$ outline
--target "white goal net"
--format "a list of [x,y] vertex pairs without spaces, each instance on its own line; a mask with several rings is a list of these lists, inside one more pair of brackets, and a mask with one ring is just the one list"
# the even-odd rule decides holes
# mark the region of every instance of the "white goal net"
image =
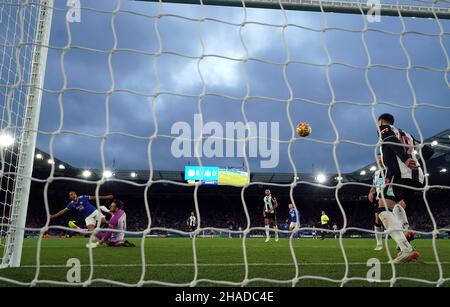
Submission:
[[[431,165],[420,196],[422,217],[414,217],[416,235],[429,239],[429,252],[424,265],[432,265],[436,273],[430,278],[408,274],[392,265],[389,276],[378,281],[391,286],[404,281],[440,286],[449,282],[448,256],[440,254],[440,239],[450,228],[449,212],[442,203],[449,190],[446,166],[450,160],[448,124],[450,109],[449,57],[450,5],[449,1],[367,1],[266,0],[190,1],[0,0],[0,260],[0,282],[22,285],[52,284],[61,285],[90,285],[96,282],[121,285],[171,285],[194,286],[208,283],[241,286],[263,283],[301,285],[307,281],[320,281],[343,286],[368,279],[353,272],[352,266],[367,267],[348,252],[345,240],[352,234],[374,236],[373,224],[354,223],[356,207],[348,207],[342,193],[355,188],[353,203],[365,197],[372,184],[368,164],[375,165],[379,143],[376,122],[379,114],[387,112],[395,114],[401,127],[410,132],[423,144],[433,145],[436,163]],[[269,265],[249,259],[255,251],[247,248],[250,241],[266,232],[261,220],[263,191],[258,204],[246,196],[257,188],[261,191],[271,186],[289,202],[295,205],[302,219],[309,212],[295,196],[299,189],[316,189],[328,195],[324,206],[332,205],[337,226],[336,255],[340,269],[338,277],[305,268],[320,267],[320,263],[309,263],[296,241],[296,233],[280,227],[276,232],[287,237],[282,266],[293,268],[289,277],[252,276],[253,267]],[[83,264],[83,280],[66,281],[66,262],[52,255],[53,250],[68,248],[78,243],[49,243],[47,237],[83,234],[58,220],[50,220],[50,215],[64,208],[61,199],[72,190],[96,197],[92,202],[99,208],[103,203],[99,197],[107,193],[134,201],[139,208],[128,212],[128,236],[138,238],[139,251],[134,251],[137,262],[114,263],[95,256],[98,249],[83,247],[96,236],[92,232],[82,245],[87,260]],[[240,222],[204,205],[202,184],[184,181],[184,166],[238,165],[237,169],[251,175],[251,181],[229,186],[239,195]],[[239,276],[201,277],[201,266],[213,266],[215,262],[205,263],[198,249],[204,236],[220,233],[239,239],[236,264],[223,259],[215,265],[232,272],[240,265],[243,270]],[[152,236],[189,236],[185,221],[192,210],[197,220],[191,241],[182,248],[191,248],[192,264],[179,259],[172,263],[152,263]],[[173,189],[184,190],[183,198],[191,196],[193,205],[180,214],[178,209],[167,209]],[[96,276],[96,270],[103,267],[111,270],[139,270],[137,281]],[[188,281],[147,272],[172,266],[193,268]],[[299,122],[310,122],[313,133],[304,139],[297,135],[296,127]],[[244,127],[244,133],[238,136],[226,134],[229,123]],[[302,221],[301,233],[312,233],[314,224]],[[430,194],[440,206],[432,206]],[[173,250],[169,257],[182,257]],[[189,149],[178,147],[187,142]],[[425,215],[428,222],[419,223]],[[387,251],[388,259],[396,258]],[[441,139],[429,139],[438,134]]]

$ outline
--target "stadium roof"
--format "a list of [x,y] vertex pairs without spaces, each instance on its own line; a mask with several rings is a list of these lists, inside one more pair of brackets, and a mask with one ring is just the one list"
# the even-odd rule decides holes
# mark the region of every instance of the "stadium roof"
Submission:
[[[444,179],[446,183],[449,179],[450,167],[450,128],[427,139],[426,138],[425,143],[432,145],[435,150],[433,157],[427,163],[427,171],[432,178],[439,178]],[[83,175],[84,170],[70,165],[58,159],[51,160],[50,155],[37,149],[36,153],[35,172],[34,177],[46,177],[45,173],[49,173],[51,163],[55,165],[54,177],[63,177],[82,178],[87,179]],[[373,163],[350,173],[342,174],[342,178],[338,178],[338,174],[324,174],[325,178],[324,185],[335,185],[341,179],[342,182],[370,182],[372,179],[374,168],[370,169],[377,164]],[[251,182],[286,184],[294,182],[294,173],[264,172],[257,172],[250,175]],[[148,181],[150,176],[150,170],[114,170],[113,175],[114,179],[133,181]],[[185,182],[184,177],[184,171],[153,170],[153,181],[166,180],[178,182]],[[317,174],[309,173],[297,173],[297,181],[317,183]],[[103,170],[90,170],[91,174],[88,180],[98,180],[102,178],[103,174]],[[37,175],[36,170],[42,175]],[[449,171],[443,172],[444,169]]]
[[[430,176],[440,175],[444,175],[448,176],[450,170],[450,128],[424,140],[424,143],[432,146],[434,150],[434,153],[432,157],[427,163],[427,171]],[[370,170],[373,166],[377,167],[375,162],[346,175],[355,181],[366,181],[372,179],[373,171]],[[449,172],[441,172],[444,170],[448,170]]]
[[442,155],[446,155],[450,154],[450,129],[448,129],[424,141],[428,143],[432,144],[433,141],[437,141],[437,145],[433,146],[435,150],[435,153],[433,157],[436,157]]

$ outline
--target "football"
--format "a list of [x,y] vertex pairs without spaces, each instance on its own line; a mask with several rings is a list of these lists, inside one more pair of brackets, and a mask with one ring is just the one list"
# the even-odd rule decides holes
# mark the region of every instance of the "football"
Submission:
[[303,122],[298,124],[296,130],[297,134],[301,137],[305,137],[310,135],[312,131],[312,129],[310,125],[307,123]]

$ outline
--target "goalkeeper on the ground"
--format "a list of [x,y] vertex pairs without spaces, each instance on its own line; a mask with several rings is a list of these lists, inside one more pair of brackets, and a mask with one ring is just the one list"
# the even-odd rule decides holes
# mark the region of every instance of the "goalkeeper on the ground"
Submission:
[[113,247],[132,247],[135,245],[126,240],[125,241],[126,221],[126,214],[124,210],[123,211],[124,203],[119,200],[114,200],[110,206],[109,211],[112,216],[108,223],[109,229],[115,231],[109,231],[107,230],[96,233],[96,237],[99,239],[98,244],[102,245],[103,244]]

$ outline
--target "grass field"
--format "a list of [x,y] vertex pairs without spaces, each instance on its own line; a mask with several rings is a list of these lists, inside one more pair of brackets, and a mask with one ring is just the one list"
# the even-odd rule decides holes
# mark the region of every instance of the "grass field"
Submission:
[[[195,273],[191,238],[146,238],[145,243],[145,280],[175,283],[189,283],[195,278]],[[299,266],[298,275],[300,279],[297,286],[340,286],[340,281],[344,276],[346,268],[338,240],[294,239],[293,244]],[[241,239],[216,238],[196,238],[196,244],[198,267],[197,286],[214,286],[221,285],[201,280],[214,280],[234,282],[241,282],[245,275],[244,257]],[[296,271],[290,251],[288,239],[282,239],[278,242],[271,241],[265,244],[262,238],[248,238],[246,242],[248,262],[248,279],[254,279],[247,286],[293,286],[291,281],[296,275]],[[141,239],[129,239],[138,245],[134,248],[115,248],[99,247],[93,250],[94,268],[92,272],[93,286],[107,286],[103,279],[134,284],[140,280],[142,272],[141,247]],[[81,282],[88,280],[91,272],[89,257],[89,251],[85,246],[87,238],[71,238],[55,239],[43,239],[40,259],[41,265],[38,281],[52,280],[67,282],[66,275],[70,268],[65,266],[69,258],[78,258],[81,263]],[[381,261],[382,280],[389,281],[393,274],[391,265],[387,264],[388,258],[386,251],[373,252],[374,239],[344,239],[344,246],[348,260],[348,278],[360,277],[365,279],[368,270],[367,259],[376,258]],[[439,279],[439,271],[432,247],[432,240],[423,239],[414,241],[414,245],[423,254],[419,261],[394,267],[399,278],[395,286],[431,286],[433,285],[402,279],[402,277],[424,279],[435,282]],[[29,284],[36,276],[36,261],[37,239],[25,239],[21,269],[0,269],[0,286],[12,286],[5,278],[13,279]],[[442,267],[442,277],[447,279],[442,286],[450,287],[450,240],[436,240],[437,249]],[[344,286],[389,286],[389,282],[373,283],[355,280],[347,282]],[[261,278],[284,281],[284,284],[260,280]],[[336,281],[309,278],[307,276],[316,276]],[[390,249],[395,255],[395,248],[390,240]],[[37,285],[49,285],[40,281]]]

